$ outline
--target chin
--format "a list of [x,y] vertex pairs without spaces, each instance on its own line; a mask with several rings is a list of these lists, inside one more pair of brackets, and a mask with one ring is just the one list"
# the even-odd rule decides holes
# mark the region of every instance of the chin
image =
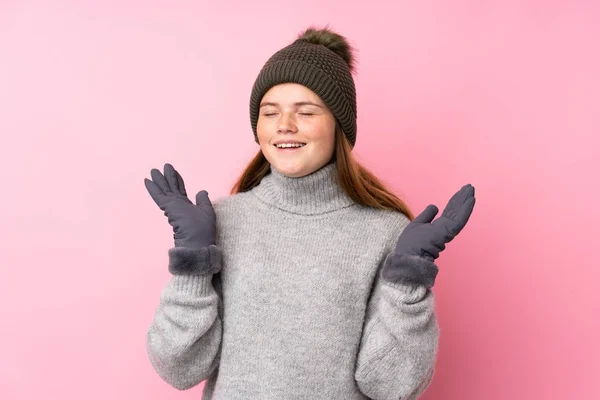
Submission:
[[274,163],[274,168],[279,172],[284,175],[291,177],[301,177],[309,174],[315,171],[316,169],[310,166],[306,165],[289,165]]

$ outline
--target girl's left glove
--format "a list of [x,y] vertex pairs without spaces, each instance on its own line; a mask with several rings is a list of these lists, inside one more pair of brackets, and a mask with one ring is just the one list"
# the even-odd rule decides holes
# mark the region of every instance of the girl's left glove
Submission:
[[[386,280],[394,282],[402,281],[410,283],[424,283],[431,287],[437,273],[436,267],[432,278],[432,271],[426,271],[428,264],[431,268],[433,260],[439,257],[439,253],[445,249],[445,245],[454,239],[464,227],[469,219],[475,204],[474,189],[473,185],[467,184],[460,189],[450,200],[439,218],[433,221],[434,217],[438,214],[438,209],[435,205],[431,204],[406,227],[401,234],[398,240],[393,258],[387,260],[382,271],[382,275]],[[426,282],[421,282],[424,278]]]

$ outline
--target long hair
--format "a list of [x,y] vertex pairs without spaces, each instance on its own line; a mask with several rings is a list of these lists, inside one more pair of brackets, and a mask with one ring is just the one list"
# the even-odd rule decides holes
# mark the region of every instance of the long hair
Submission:
[[[351,147],[340,127],[336,123],[335,138],[335,149],[333,157],[336,163],[338,180],[346,195],[358,204],[384,210],[392,210],[402,212],[412,221],[414,216],[407,204],[395,195],[372,173],[354,158]],[[249,191],[260,183],[263,177],[270,173],[270,165],[260,149],[244,170],[231,190],[231,194]]]

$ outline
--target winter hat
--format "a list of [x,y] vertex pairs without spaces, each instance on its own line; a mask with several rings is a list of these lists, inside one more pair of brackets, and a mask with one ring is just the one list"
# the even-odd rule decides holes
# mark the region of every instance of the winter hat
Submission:
[[354,71],[354,60],[353,49],[344,37],[326,28],[318,29],[311,27],[300,34],[294,42],[275,53],[264,65],[254,83],[250,101],[250,119],[256,142],[258,143],[257,124],[261,99],[270,88],[278,84],[290,82],[300,84],[310,89],[319,96],[332,112],[353,148],[356,141],[356,122],[357,114],[355,85],[352,75]]

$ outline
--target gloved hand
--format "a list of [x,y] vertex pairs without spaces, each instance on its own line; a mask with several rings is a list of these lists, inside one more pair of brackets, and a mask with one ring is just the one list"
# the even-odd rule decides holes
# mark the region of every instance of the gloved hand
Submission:
[[431,204],[406,227],[400,236],[395,250],[397,254],[410,254],[420,256],[428,259],[432,261],[439,257],[439,253],[445,249],[445,244],[449,243],[463,228],[466,224],[471,214],[475,204],[474,189],[473,185],[467,184],[460,189],[450,200],[439,218],[432,222],[433,218],[437,215],[438,209],[435,205]]
[[431,204],[411,222],[405,228],[398,239],[394,256],[384,265],[382,276],[389,281],[401,281],[419,283],[425,283],[429,286],[433,285],[438,268],[430,263],[439,257],[439,253],[445,249],[445,245],[454,239],[467,223],[475,204],[474,189],[473,185],[467,184],[460,189],[449,201],[440,217],[432,222],[434,218],[438,213],[438,209],[435,205]]
[[171,164],[166,163],[164,167],[164,177],[157,168],[151,170],[152,180],[145,178],[145,185],[151,197],[168,218],[169,224],[173,227],[175,247],[184,247],[196,250],[215,244],[216,224],[216,216],[207,192],[203,190],[197,193],[195,205],[188,199],[183,180],[179,173],[175,170]]

